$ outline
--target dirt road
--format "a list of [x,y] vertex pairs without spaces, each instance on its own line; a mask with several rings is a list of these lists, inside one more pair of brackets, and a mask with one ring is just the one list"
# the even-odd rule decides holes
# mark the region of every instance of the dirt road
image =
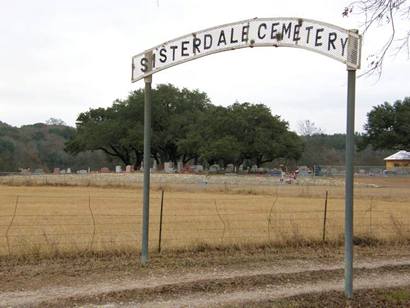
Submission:
[[[68,306],[79,305],[113,307],[119,306],[130,307],[176,307],[240,306],[247,302],[255,304],[304,294],[321,293],[334,290],[343,290],[343,263],[339,254],[323,255],[311,251],[299,254],[303,257],[297,257],[297,252],[287,253],[278,253],[272,257],[259,252],[249,258],[224,257],[224,254],[208,255],[209,261],[199,253],[197,267],[193,258],[187,263],[180,264],[173,257],[161,261],[161,266],[156,265],[146,268],[130,268],[131,264],[118,259],[118,267],[104,266],[104,262],[95,262],[75,264],[77,260],[53,261],[48,266],[46,262],[2,267],[1,276],[3,282],[0,288],[0,306]],[[355,290],[394,287],[410,287],[410,254],[407,249],[403,248],[398,254],[387,251],[363,254],[356,257],[355,270]],[[116,261],[107,259],[107,264]],[[66,265],[71,262],[71,266]]]

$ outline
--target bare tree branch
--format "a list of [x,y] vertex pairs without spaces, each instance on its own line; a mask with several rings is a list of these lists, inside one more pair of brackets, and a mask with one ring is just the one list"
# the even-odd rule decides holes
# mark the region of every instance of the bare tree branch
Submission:
[[353,14],[363,16],[364,20],[361,27],[364,34],[373,28],[387,25],[390,26],[389,35],[381,49],[370,55],[367,57],[368,66],[365,71],[365,72],[359,76],[378,74],[377,75],[379,79],[382,74],[384,61],[388,53],[392,50],[392,54],[396,56],[404,50],[406,49],[407,57],[410,58],[409,46],[410,30],[398,31],[396,24],[410,20],[410,5],[407,0],[364,0],[360,1],[353,1],[343,10],[342,15],[347,17]]
[[298,133],[302,136],[309,136],[323,134],[323,132],[321,128],[317,127],[315,123],[310,121],[311,120],[306,120],[302,121],[298,121],[297,126],[298,124]]

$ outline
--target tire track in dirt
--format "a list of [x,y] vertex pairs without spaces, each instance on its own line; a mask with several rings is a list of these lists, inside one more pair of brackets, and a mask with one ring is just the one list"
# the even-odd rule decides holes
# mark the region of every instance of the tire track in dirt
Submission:
[[[140,307],[208,307],[213,306],[236,305],[246,302],[265,302],[269,300],[277,300],[293,296],[315,293],[334,291],[343,291],[343,279],[335,279],[333,280],[324,282],[293,284],[287,284],[276,286],[269,286],[262,288],[257,288],[250,291],[244,290],[220,294],[215,293],[199,294],[184,296],[177,299],[165,300],[156,300],[148,302],[140,303],[136,301],[124,304],[113,303],[112,306],[127,307],[134,307],[137,305]],[[410,286],[410,275],[405,276],[396,274],[388,274],[377,278],[374,277],[368,278],[363,277],[355,280],[354,285],[355,290],[366,289],[372,288],[372,289],[392,287]]]
[[[343,273],[341,262],[325,264],[325,265],[315,262],[294,260],[273,266],[264,265],[264,267],[252,270],[244,270],[212,271],[165,276],[154,276],[149,278],[103,281],[92,284],[85,284],[74,287],[55,287],[24,291],[4,292],[0,294],[0,306],[30,306],[47,304],[51,306],[58,306],[76,303],[106,303],[113,302],[118,306],[118,301],[127,302],[138,300],[145,305],[152,306],[210,305],[269,297],[281,297],[313,292],[339,289],[343,284]],[[355,287],[365,286],[380,280],[386,282],[386,276],[391,276],[389,283],[397,283],[410,284],[410,258],[397,260],[379,260],[355,263],[357,278],[355,282]],[[383,273],[383,279],[379,278],[380,273]],[[161,295],[164,300],[157,300]],[[132,302],[131,306],[138,303]]]

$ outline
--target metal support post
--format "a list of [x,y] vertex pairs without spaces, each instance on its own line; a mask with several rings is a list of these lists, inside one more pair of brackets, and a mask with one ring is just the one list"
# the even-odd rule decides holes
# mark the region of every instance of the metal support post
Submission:
[[150,182],[150,171],[151,149],[151,90],[152,76],[149,76],[144,79],[145,83],[144,102],[144,146],[143,161],[144,175],[143,198],[143,212],[142,216],[143,220],[142,225],[141,261],[142,266],[143,265],[147,264],[149,259],[148,256],[149,228],[149,204]]
[[164,194],[164,190],[162,190],[161,195],[160,213],[159,233],[158,248],[158,253],[161,253],[161,249],[162,233],[163,215],[163,210]]
[[348,70],[348,82],[347,105],[347,118],[346,139],[345,170],[346,168],[345,181],[345,250],[344,289],[346,298],[350,300],[353,296],[353,195],[354,173],[353,166],[354,144],[354,129],[355,107],[355,92],[356,70]]

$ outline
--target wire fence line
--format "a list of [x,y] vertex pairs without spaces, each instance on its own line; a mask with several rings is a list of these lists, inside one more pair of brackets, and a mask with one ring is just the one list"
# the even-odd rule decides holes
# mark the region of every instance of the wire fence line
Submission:
[[[197,198],[181,197],[171,193],[162,192],[160,196],[152,196],[151,201],[150,224],[150,247],[157,250],[191,246],[205,243],[215,245],[223,244],[262,243],[308,240],[339,240],[343,234],[344,218],[343,200],[333,197],[328,192],[320,198],[312,199],[295,198],[291,199],[274,194],[270,196],[254,196],[233,197],[229,195],[217,195],[213,198]],[[141,200],[137,197],[117,197],[107,198],[89,194],[82,196],[71,196],[67,197],[42,195],[11,195],[0,201],[0,237],[0,254],[4,255],[35,250],[59,249],[64,250],[98,250],[131,248],[138,249],[140,243],[142,223]],[[357,201],[355,206],[354,219],[355,234],[360,237],[372,237],[382,239],[397,239],[410,238],[410,206],[408,202],[389,202],[372,198]]]

